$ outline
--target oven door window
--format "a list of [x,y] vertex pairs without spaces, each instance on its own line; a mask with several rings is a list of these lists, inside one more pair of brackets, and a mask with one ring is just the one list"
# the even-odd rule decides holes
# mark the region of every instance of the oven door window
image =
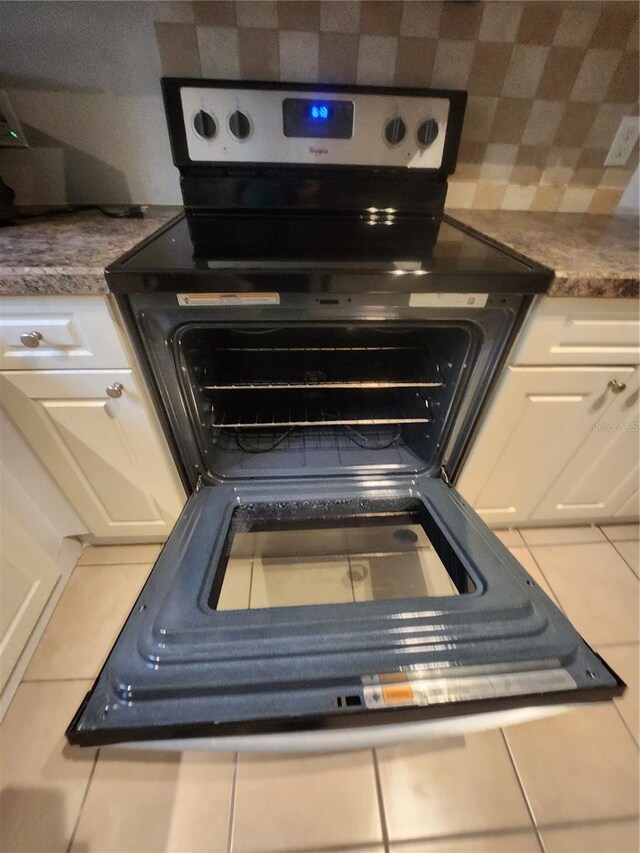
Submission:
[[433,519],[422,502],[417,500],[372,501],[365,507],[356,503],[306,505],[295,503],[236,509],[233,513],[221,563],[212,580],[207,604],[217,611],[275,608],[307,605],[340,604],[413,598],[430,599],[474,592],[477,587],[455,553],[439,535]]
[[423,477],[349,482],[325,478],[299,484],[292,498],[290,485],[239,482],[204,488],[191,496],[92,689],[68,728],[69,741],[84,745],[153,741],[186,745],[204,737],[213,748],[243,748],[236,738],[302,732],[334,732],[359,745],[380,743],[396,723],[415,735],[417,725],[483,719],[524,709],[548,713],[548,706],[612,698],[624,689],[619,679],[577,634],[573,627],[456,491],[437,478]]

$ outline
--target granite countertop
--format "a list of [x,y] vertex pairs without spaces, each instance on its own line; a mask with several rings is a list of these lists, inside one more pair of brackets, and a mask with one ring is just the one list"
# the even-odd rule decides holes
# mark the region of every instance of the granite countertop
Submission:
[[565,213],[521,211],[453,210],[450,215],[476,232],[528,259],[549,267],[555,272],[555,278],[547,292],[548,297],[638,297],[640,290],[639,259],[639,232],[638,217],[634,215],[602,215],[583,213]]
[[25,219],[17,225],[0,228],[0,295],[80,295],[109,293],[104,274],[104,268],[181,211],[180,207],[151,207],[146,210],[144,219],[121,219],[108,217],[97,211],[83,211]]
[[[548,291],[549,296],[632,297],[639,295],[638,238],[638,219],[633,216],[509,211],[455,210],[449,212],[451,216],[496,244],[507,248],[526,259],[533,260],[554,270],[555,278]],[[177,207],[149,207],[144,219],[112,219],[94,210],[24,220],[20,225],[0,228],[0,295],[69,294],[79,295],[108,293],[104,268],[182,210]]]

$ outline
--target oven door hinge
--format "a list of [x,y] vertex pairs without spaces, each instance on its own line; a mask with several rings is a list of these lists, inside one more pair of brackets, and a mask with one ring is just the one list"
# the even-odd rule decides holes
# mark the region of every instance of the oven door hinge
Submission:
[[446,470],[445,466],[443,465],[440,469],[440,476],[443,481],[450,487],[452,485]]
[[203,481],[202,476],[201,474],[198,474],[195,486],[195,493],[199,493],[203,485]]

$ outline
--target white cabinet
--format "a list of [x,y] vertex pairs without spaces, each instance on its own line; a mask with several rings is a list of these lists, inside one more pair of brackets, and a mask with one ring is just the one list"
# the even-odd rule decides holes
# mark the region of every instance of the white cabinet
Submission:
[[497,526],[534,524],[581,523],[630,520],[638,518],[638,480],[640,473],[638,434],[638,364],[640,360],[640,317],[638,299],[539,298],[514,347],[511,358],[456,484],[469,503],[490,523]]
[[[638,370],[632,366],[612,367],[512,367],[506,371],[492,407],[479,433],[457,486],[467,500],[488,523],[496,525],[566,521],[602,520],[634,516],[633,500],[638,480],[637,432],[621,427],[610,429],[608,425],[638,423]],[[626,387],[617,395],[609,384],[614,381]]]
[[54,559],[3,506],[0,520],[0,692],[3,689],[61,574],[59,567]]
[[0,368],[5,370],[20,369],[34,369],[123,368],[130,365],[103,296],[72,297],[62,296],[35,296],[31,297],[4,297],[0,305]]
[[[109,370],[45,370],[5,371],[0,374],[1,397],[7,412],[96,538],[105,539],[125,537],[164,539],[169,534],[183,503],[159,441],[146,413],[140,391],[131,369]],[[116,398],[108,396],[107,388],[115,389]]]
[[598,422],[588,424],[589,432],[530,516],[533,521],[592,520],[636,518],[639,512],[638,489],[640,474],[638,451],[640,413],[639,408],[638,369],[623,383],[625,387],[606,406]]

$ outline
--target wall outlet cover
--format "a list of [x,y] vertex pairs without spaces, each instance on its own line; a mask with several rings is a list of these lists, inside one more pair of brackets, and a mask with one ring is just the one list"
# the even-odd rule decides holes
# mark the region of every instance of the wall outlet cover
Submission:
[[639,118],[636,116],[628,116],[623,118],[604,162],[604,166],[625,166],[634,147],[639,137],[640,129]]

